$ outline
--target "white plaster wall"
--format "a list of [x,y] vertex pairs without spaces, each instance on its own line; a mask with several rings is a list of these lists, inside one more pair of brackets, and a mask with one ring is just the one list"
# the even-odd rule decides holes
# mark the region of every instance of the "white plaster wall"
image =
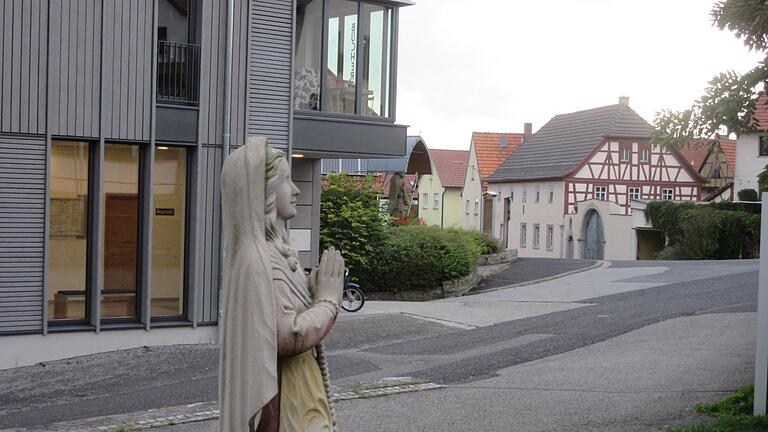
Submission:
[[[509,248],[516,248],[520,257],[539,257],[560,258],[563,251],[563,246],[565,231],[564,226],[561,234],[561,228],[564,224],[563,209],[564,189],[564,181],[551,181],[549,182],[533,182],[489,184],[488,190],[498,193],[495,204],[494,227],[494,236],[502,239],[501,225],[504,215],[504,200],[514,191],[514,196],[510,206],[509,237]],[[553,225],[554,230],[552,250],[546,250],[546,225]],[[533,249],[534,224],[540,224],[540,244],[538,249]],[[525,246],[521,246],[520,232],[522,222],[527,224],[527,240]],[[553,203],[548,202],[549,185],[553,187]],[[538,203],[535,202],[536,186],[540,191],[540,199]],[[526,202],[523,202],[523,190],[527,191]]]
[[215,343],[217,336],[217,326],[205,326],[194,328],[154,328],[148,332],[142,329],[132,330],[104,331],[100,333],[86,332],[78,332],[56,333],[45,335],[30,335],[2,336],[3,353],[0,357],[0,370],[16,367],[32,365],[42,362],[113,351],[129,349],[145,346],[155,346],[187,344]]
[[[483,201],[482,192],[482,185],[480,177],[475,146],[472,143],[468,160],[468,165],[466,168],[465,181],[462,193],[462,208],[464,211],[464,228],[469,229],[480,230],[482,226],[481,221]],[[469,199],[469,212],[466,211],[466,200]],[[477,199],[479,211],[475,212],[475,203]]]
[[758,173],[768,164],[768,156],[759,156],[759,138],[758,134],[740,136],[737,140],[736,151],[736,166],[734,179],[735,191],[737,192],[743,189],[753,189],[758,190],[757,177]]

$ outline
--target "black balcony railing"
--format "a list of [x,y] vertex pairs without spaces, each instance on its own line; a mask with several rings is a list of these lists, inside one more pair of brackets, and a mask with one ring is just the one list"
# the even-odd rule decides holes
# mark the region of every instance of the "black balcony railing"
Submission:
[[188,105],[197,105],[199,100],[199,89],[200,49],[199,45],[165,41],[158,41],[157,102]]

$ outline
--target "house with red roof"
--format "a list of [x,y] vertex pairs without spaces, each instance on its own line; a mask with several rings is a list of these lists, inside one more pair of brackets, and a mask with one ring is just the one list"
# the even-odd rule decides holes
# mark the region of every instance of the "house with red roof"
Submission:
[[678,150],[650,146],[650,138],[653,127],[629,107],[629,98],[622,97],[617,104],[555,116],[526,141],[488,178],[488,194],[494,194],[503,204],[496,206],[494,218],[494,234],[506,248],[517,248],[521,257],[537,257],[597,259],[627,259],[650,258],[663,242],[657,231],[648,230],[641,212],[632,213],[649,200],[695,201],[700,199],[702,187],[706,182]]
[[524,123],[524,133],[473,132],[471,142],[468,159],[465,165],[464,182],[461,195],[464,206],[463,211],[463,227],[467,229],[482,230],[482,232],[491,233],[493,226],[493,210],[494,202],[492,193],[488,194],[487,185],[487,178],[517,149],[527,136],[532,135],[532,123]]
[[420,195],[419,202],[419,217],[424,219],[426,224],[435,225],[443,227],[463,227],[464,216],[461,196],[469,157],[469,150],[428,149],[432,166],[432,174],[420,176],[418,190]]

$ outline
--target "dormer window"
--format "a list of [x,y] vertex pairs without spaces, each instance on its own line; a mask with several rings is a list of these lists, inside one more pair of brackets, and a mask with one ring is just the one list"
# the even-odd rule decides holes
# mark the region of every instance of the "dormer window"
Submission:
[[296,39],[294,85],[294,109],[300,110],[380,117],[390,117],[394,21],[394,11],[392,7],[369,3],[347,0],[298,0],[296,8]]

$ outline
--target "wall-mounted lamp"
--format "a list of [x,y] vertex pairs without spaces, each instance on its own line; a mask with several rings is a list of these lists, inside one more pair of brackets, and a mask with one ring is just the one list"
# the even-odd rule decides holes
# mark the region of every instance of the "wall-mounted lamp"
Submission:
[[293,153],[291,156],[291,157],[296,158],[303,158],[304,156],[303,154],[297,153]]
[[167,150],[170,148],[166,146],[158,146],[157,148],[160,150]]

